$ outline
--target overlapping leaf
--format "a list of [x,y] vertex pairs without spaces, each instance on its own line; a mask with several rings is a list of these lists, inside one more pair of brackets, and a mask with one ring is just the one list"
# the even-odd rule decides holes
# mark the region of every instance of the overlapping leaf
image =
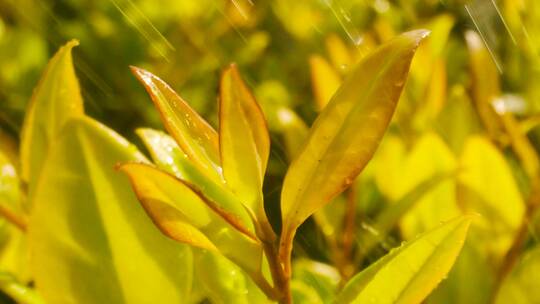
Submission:
[[262,254],[262,248],[254,237],[249,237],[239,231],[222,218],[222,214],[217,212],[211,208],[200,193],[196,193],[192,187],[171,175],[149,165],[143,164],[129,163],[121,166],[120,170],[128,174],[137,196],[148,214],[164,234],[178,241],[200,248],[212,250],[217,250],[245,269],[249,274],[260,273]]
[[33,198],[33,210],[29,226],[29,237],[31,244],[31,263],[36,285],[47,303],[112,303],[179,303],[189,299],[192,277],[192,258],[190,249],[167,238],[159,232],[141,207],[130,186],[127,178],[113,169],[117,161],[146,161],[136,148],[111,130],[88,118],[77,118],[69,121],[59,136],[46,161]]
[[136,67],[132,67],[133,72],[146,89],[160,113],[165,127],[178,143],[182,150],[200,169],[204,173],[217,180],[221,180],[221,172],[218,141],[218,135],[214,129],[201,117],[171,88],[163,81],[151,73],[142,69]]
[[199,170],[174,141],[171,137],[162,132],[150,129],[139,129],[137,132],[140,136],[151,154],[158,167],[189,183],[200,194],[207,199],[206,202],[211,205],[214,210],[218,212],[231,224],[239,230],[249,235],[255,234],[253,224],[249,215],[236,196],[225,185],[213,180]]

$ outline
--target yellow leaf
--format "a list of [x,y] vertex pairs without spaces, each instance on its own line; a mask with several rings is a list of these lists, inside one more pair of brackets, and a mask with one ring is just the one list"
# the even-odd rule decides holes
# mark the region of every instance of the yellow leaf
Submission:
[[21,137],[21,179],[29,184],[30,193],[32,193],[50,146],[68,119],[74,115],[79,115],[83,113],[83,103],[78,82],[73,65],[71,52],[72,48],[78,45],[78,41],[72,40],[62,47],[58,51],[50,61],[37,86],[29,103],[23,125]]
[[37,288],[47,303],[85,304],[106,303],[115,304],[136,303],[179,303],[189,295],[193,273],[191,249],[185,245],[174,242],[159,232],[138,202],[126,177],[113,169],[116,163],[131,161],[146,162],[145,158],[136,148],[110,129],[87,117],[76,117],[67,122],[52,148],[45,164],[33,198],[33,207],[28,229],[31,257],[31,266]]
[[398,248],[393,250],[374,264],[351,279],[338,297],[335,303],[339,304],[350,303],[375,303],[382,304],[389,303],[412,304],[421,303],[448,273],[455,261],[464,243],[471,220],[468,216],[462,216],[449,221],[405,244]]
[[215,210],[222,211],[225,218],[228,221],[240,231],[244,232],[247,236],[252,236],[254,232],[253,221],[243,205],[231,190],[224,184],[218,181],[213,180],[199,170],[188,157],[180,148],[171,137],[162,132],[150,129],[139,129],[137,132],[141,137],[151,154],[158,167],[188,183],[194,189],[203,195]]
[[480,136],[474,136],[467,139],[460,161],[461,170],[458,181],[458,198],[464,208],[480,213],[482,217],[475,223],[473,233],[477,242],[483,243],[485,251],[495,257],[499,257],[508,249],[521,222],[524,211],[524,204],[511,170],[504,157],[492,143]]
[[502,141],[503,128],[492,105],[494,99],[500,95],[500,91],[499,74],[491,56],[482,41],[480,36],[475,31],[468,31],[465,36],[470,55],[470,60],[472,79],[472,92],[473,100],[479,115],[485,127],[492,139]]
[[221,180],[221,172],[218,142],[218,136],[215,130],[186,103],[174,90],[158,77],[147,71],[136,67],[132,67],[132,71],[138,79],[144,86],[151,97],[156,107],[159,111],[164,125],[167,130],[173,137],[182,149],[188,156],[204,173],[217,180]]
[[220,117],[219,140],[223,172],[227,185],[239,198],[257,217],[264,216],[264,211],[262,191],[263,182],[270,149],[270,140],[264,116],[259,106],[251,93],[241,78],[235,65],[231,65],[222,75],[220,89]]
[[427,35],[426,31],[420,30],[403,34],[380,47],[362,60],[355,66],[314,124],[303,149],[290,166],[284,181],[281,203],[283,220],[282,239],[282,248],[286,248],[291,241],[298,226],[309,216],[346,188],[372,157],[390,121],[406,79],[411,60],[420,41]]
[[171,175],[146,164],[129,163],[121,165],[120,169],[128,175],[137,196],[148,214],[164,234],[176,240],[204,249],[217,250],[251,274],[260,272],[262,257],[262,248],[259,243],[254,237],[250,238],[233,227],[223,217],[228,215],[222,210],[218,211],[212,208],[199,193],[194,192],[192,188],[185,183]]
[[317,110],[322,110],[330,100],[338,88],[341,82],[339,75],[335,71],[328,63],[325,59],[317,55],[311,56],[309,61],[311,72],[311,79]]

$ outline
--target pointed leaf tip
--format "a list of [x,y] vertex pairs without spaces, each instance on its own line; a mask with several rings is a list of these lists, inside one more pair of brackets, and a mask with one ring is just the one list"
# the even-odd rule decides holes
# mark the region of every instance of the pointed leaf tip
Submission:
[[194,109],[165,82],[153,74],[143,69],[137,67],[131,66],[132,72],[143,85],[150,96],[155,106],[160,113],[162,122],[169,133],[175,140],[184,152],[195,164],[204,173],[215,180],[221,182],[222,178],[221,173],[217,133],[208,122],[201,117]]
[[223,169],[223,174],[228,185],[250,211],[263,210],[262,201],[262,186],[269,153],[270,141],[265,118],[262,111],[250,90],[243,80],[236,65],[232,64],[223,71],[220,83],[220,98],[219,115],[220,119],[219,136],[220,155]]
[[416,41],[416,43],[420,43],[424,38],[428,37],[431,33],[431,31],[426,29],[417,29],[419,30],[414,30],[404,33],[403,35]]

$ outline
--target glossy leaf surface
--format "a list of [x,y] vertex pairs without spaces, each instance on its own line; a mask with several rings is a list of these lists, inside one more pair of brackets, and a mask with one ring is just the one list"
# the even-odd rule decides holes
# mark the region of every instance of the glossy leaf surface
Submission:
[[214,129],[201,117],[168,85],[161,79],[149,72],[136,67],[132,67],[132,71],[138,79],[144,86],[151,97],[156,107],[159,111],[164,125],[167,130],[174,138],[182,149],[188,156],[201,170],[201,171],[215,179],[220,179],[221,173],[218,142],[218,135]]
[[371,158],[390,121],[405,82],[411,60],[421,39],[427,35],[426,31],[421,30],[404,34],[383,45],[359,62],[353,69],[313,125],[304,148],[292,163],[285,178],[282,194],[283,240],[289,242],[297,227],[314,212],[346,188]]
[[222,75],[220,89],[220,117],[219,140],[223,172],[227,184],[246,206],[258,215],[257,211],[264,211],[262,199],[262,188],[270,147],[270,140],[264,116],[258,104],[242,79],[235,65],[231,65]]
[[455,261],[463,245],[471,221],[470,217],[459,217],[441,225],[433,230],[426,233],[394,250],[351,279],[334,303],[421,303],[425,298],[439,283],[446,275]]
[[134,195],[127,178],[113,168],[118,161],[146,161],[136,148],[111,130],[89,118],[77,118],[68,122],[48,158],[35,193],[29,229],[29,237],[31,244],[31,265],[37,287],[47,303],[154,303],[178,303],[188,299],[192,280],[192,258],[190,249],[163,236],[147,216]]
[[173,176],[151,166],[144,164],[129,163],[121,166],[121,170],[129,175],[131,182],[139,200],[148,214],[163,233],[175,240],[200,248],[218,251],[242,267],[250,274],[258,273],[261,267],[262,251],[260,244],[254,238],[249,238],[223,219],[223,211],[219,214],[209,206],[207,202],[188,185]]
[[29,186],[32,192],[48,152],[51,143],[56,137],[68,119],[73,115],[79,115],[83,113],[83,103],[78,82],[73,65],[71,52],[72,48],[78,45],[77,41],[73,40],[62,46],[49,62],[33,94],[27,109],[21,136],[21,177]]
[[201,172],[175,142],[171,137],[164,133],[153,129],[139,129],[137,132],[145,144],[157,166],[162,169],[189,183],[191,187],[204,197],[213,207],[217,211],[229,214],[224,218],[239,230],[245,232],[249,235],[254,234],[254,229],[252,221],[248,213],[238,198],[225,185],[210,178]]

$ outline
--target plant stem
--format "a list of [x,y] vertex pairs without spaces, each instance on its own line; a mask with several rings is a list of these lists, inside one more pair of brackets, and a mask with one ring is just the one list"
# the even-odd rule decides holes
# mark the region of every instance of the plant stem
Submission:
[[4,203],[0,203],[0,216],[4,217],[5,219],[16,227],[20,229],[21,231],[26,232],[27,228],[27,221],[24,217],[17,214],[8,208],[6,207]]
[[292,251],[293,242],[295,231],[283,231],[281,239],[279,245],[279,254],[278,259],[283,271],[283,286],[284,296],[280,302],[282,304],[292,304],[292,297],[290,287],[290,282],[292,275],[292,269],[291,265]]
[[279,250],[279,240],[266,216],[265,210],[258,210],[256,224],[256,232],[263,246],[264,251],[268,261],[271,274],[274,285],[271,292],[265,291],[265,294],[270,298],[284,304],[290,304],[291,302],[289,281],[280,261]]
[[347,191],[347,198],[345,212],[343,233],[342,244],[342,255],[344,263],[340,272],[344,276],[344,280],[348,280],[355,270],[351,269],[353,243],[355,238],[355,230],[356,222],[355,224],[356,214],[356,188],[353,184]]

